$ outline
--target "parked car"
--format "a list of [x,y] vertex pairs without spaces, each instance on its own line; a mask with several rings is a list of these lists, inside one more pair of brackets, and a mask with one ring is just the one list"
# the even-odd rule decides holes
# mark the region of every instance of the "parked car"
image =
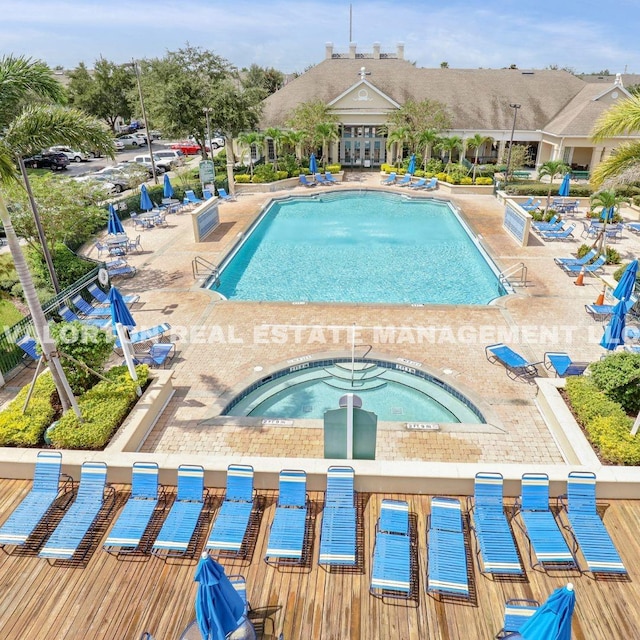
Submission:
[[142,131],[144,132],[136,132],[132,134],[135,137],[140,141],[139,145],[146,145],[148,142],[146,132]]
[[177,149],[168,149],[164,150],[154,151],[154,157],[158,157],[164,160],[167,160],[171,162],[173,166],[180,166],[184,165],[185,161],[185,154],[181,150]]
[[152,140],[157,140],[162,139],[162,134],[160,131],[156,130],[151,130],[148,135],[151,139]]
[[125,149],[125,145],[123,141],[119,139],[115,139],[114,142],[114,146],[116,150],[117,151],[121,151]]
[[200,145],[196,142],[187,140],[188,141],[182,141],[176,142],[170,145],[170,149],[179,150],[186,155],[195,155],[200,153],[201,149]]
[[63,153],[71,161],[78,163],[89,160],[90,156],[88,153],[72,149],[71,147],[63,145],[55,145],[48,150],[49,152],[58,153]]
[[120,142],[126,146],[138,147],[146,144],[146,138],[142,139],[134,134],[125,134],[117,138]]
[[69,160],[65,154],[56,152],[43,152],[24,159],[25,166],[31,168],[48,168],[52,170],[62,170],[66,169],[69,163]]
[[123,191],[132,187],[129,177],[119,170],[110,167],[84,177],[95,179],[101,181],[107,181],[113,184],[112,192],[116,193],[122,193]]
[[[163,173],[171,170],[172,166],[170,161],[163,159],[159,157],[154,154],[153,158],[157,173]],[[142,155],[136,156],[133,160],[133,162],[147,166],[151,167],[151,155]]]
[[[224,137],[218,134],[214,134],[214,137],[206,141],[206,147],[208,152],[212,148],[215,150],[225,146],[225,141]],[[189,141],[195,142],[195,138],[193,136],[189,136]]]
[[95,190],[99,190],[110,194],[113,193],[120,193],[115,184],[109,180],[106,176],[102,176],[94,174],[72,178],[75,182],[87,183],[95,185]]

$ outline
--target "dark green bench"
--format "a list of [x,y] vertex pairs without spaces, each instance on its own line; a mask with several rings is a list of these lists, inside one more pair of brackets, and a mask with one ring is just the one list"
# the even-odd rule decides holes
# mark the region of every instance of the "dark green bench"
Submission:
[[573,179],[580,180],[589,180],[590,176],[590,172],[589,171],[581,170],[572,170],[571,172],[571,176]]
[[531,175],[528,171],[515,171],[511,175],[515,178],[528,179],[532,176]]

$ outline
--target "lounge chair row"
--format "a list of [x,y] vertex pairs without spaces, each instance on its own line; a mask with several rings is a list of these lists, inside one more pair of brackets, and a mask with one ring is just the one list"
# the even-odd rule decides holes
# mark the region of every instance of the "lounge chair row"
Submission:
[[335,184],[339,184],[339,181],[335,179],[331,172],[327,171],[324,176],[320,173],[315,173],[312,180],[309,180],[305,174],[299,174],[299,181],[302,186],[309,187],[313,187],[319,185],[329,186]]
[[413,176],[410,174],[405,174],[400,180],[395,172],[391,172],[387,178],[381,181],[381,184],[386,185],[391,185],[403,187],[407,187],[422,190],[434,190],[438,188],[438,183],[437,178],[433,177],[429,179],[425,178],[419,178],[417,181],[413,182]]

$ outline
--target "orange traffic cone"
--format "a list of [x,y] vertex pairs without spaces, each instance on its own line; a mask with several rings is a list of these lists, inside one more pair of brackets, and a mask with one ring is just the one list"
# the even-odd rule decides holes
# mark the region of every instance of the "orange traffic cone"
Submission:
[[584,286],[585,267],[583,266],[575,282],[573,283],[577,286]]
[[605,294],[606,290],[606,286],[605,286],[600,294],[594,304],[597,306],[600,306],[604,304]]

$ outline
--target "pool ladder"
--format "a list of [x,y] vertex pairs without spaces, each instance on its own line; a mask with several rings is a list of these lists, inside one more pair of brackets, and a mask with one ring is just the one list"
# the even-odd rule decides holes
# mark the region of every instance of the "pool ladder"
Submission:
[[202,278],[206,280],[211,279],[213,283],[217,283],[219,276],[219,270],[217,266],[200,256],[196,256],[192,261],[192,273],[194,279]]
[[508,284],[514,285],[514,281],[513,276],[520,275],[517,281],[519,285],[526,286],[527,282],[527,267],[522,261],[502,271],[497,275],[501,285]]

